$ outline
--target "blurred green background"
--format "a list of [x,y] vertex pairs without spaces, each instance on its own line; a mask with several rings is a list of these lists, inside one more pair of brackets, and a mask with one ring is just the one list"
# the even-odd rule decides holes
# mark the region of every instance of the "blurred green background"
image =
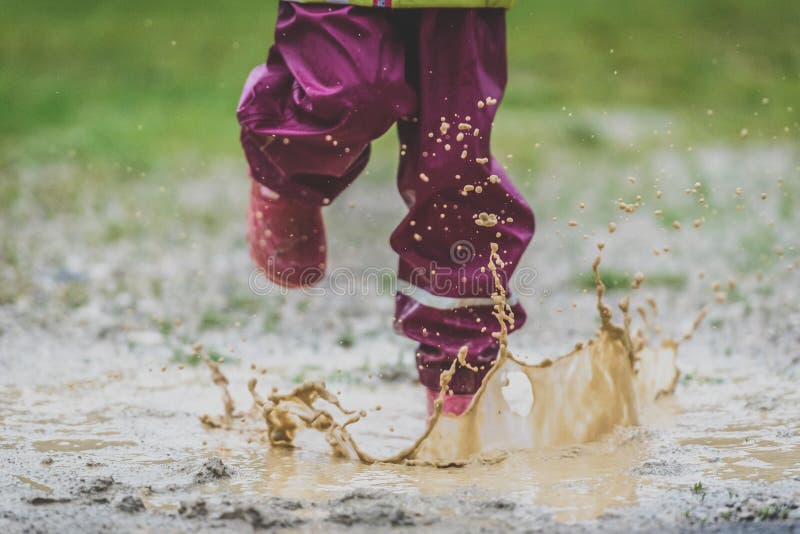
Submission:
[[[184,0],[101,1],[73,0],[68,2],[35,0],[23,2],[1,2],[0,21],[0,161],[4,167],[69,160],[136,176],[178,161],[212,161],[217,157],[239,156],[238,130],[234,115],[240,87],[251,67],[264,60],[271,40],[277,1],[241,1],[230,3]],[[588,109],[603,111],[626,110],[666,113],[687,142],[715,139],[738,140],[744,127],[750,139],[797,139],[800,86],[800,2],[793,0],[605,0],[572,0],[568,2],[520,0],[509,15],[510,84],[497,133],[525,161],[525,148],[542,139],[590,148],[596,140],[591,128],[551,119],[559,113]],[[521,164],[536,164],[533,156]]]
[[[38,308],[73,310],[95,300],[113,308],[117,294],[131,294],[201,312],[194,320],[199,330],[229,327],[261,310],[264,300],[246,292],[238,268],[247,263],[243,213],[249,186],[234,113],[241,87],[251,67],[265,60],[272,38],[277,1],[123,0],[0,0],[0,304],[35,302]],[[609,287],[628,287],[631,273],[646,268],[648,284],[681,288],[694,278],[689,271],[700,257],[707,272],[762,271],[800,257],[796,234],[800,178],[800,0],[520,0],[508,16],[510,83],[493,132],[493,150],[536,210],[538,231],[531,258],[559,265],[545,271],[554,287],[573,279],[580,289],[592,284],[582,247],[611,221],[628,221],[615,198],[648,205],[629,226],[637,230],[620,241],[616,264],[604,263]],[[393,185],[399,150],[393,130],[375,143],[371,164],[349,195],[364,193],[356,224],[344,201],[326,210],[341,257],[362,249],[394,263],[386,239],[404,209]],[[173,273],[216,264],[211,259],[232,263],[209,278],[219,285],[198,290],[196,281]],[[278,331],[281,301],[270,301],[263,331]],[[116,268],[113,284],[86,274],[98,263]],[[147,314],[161,332],[171,333],[171,317]],[[677,238],[682,237],[688,257],[681,265]],[[656,256],[650,250],[670,244],[674,250]],[[368,209],[377,194],[381,209]],[[166,271],[147,268],[167,261]],[[198,302],[184,303],[185,295],[197,296]]]

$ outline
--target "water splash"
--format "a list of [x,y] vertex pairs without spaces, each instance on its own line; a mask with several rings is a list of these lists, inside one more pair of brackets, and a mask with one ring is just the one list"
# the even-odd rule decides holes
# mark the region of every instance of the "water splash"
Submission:
[[[493,313],[500,329],[492,334],[500,344],[498,357],[466,411],[458,416],[442,413],[443,398],[450,393],[449,383],[458,367],[472,368],[466,361],[467,347],[462,347],[450,368],[441,374],[439,397],[422,433],[406,447],[389,456],[379,457],[366,452],[348,430],[366,416],[366,411],[346,409],[322,381],[308,381],[284,394],[274,390],[266,398],[258,393],[256,378],[249,380],[248,388],[254,400],[254,412],[266,422],[268,440],[273,447],[292,447],[300,430],[321,432],[337,457],[355,458],[368,465],[376,462],[457,466],[473,462],[495,462],[504,459],[508,450],[532,449],[582,443],[597,439],[619,425],[636,425],[643,407],[661,396],[673,392],[679,375],[676,364],[677,350],[682,341],[689,339],[706,314],[704,309],[687,334],[678,339],[664,338],[656,342],[660,330],[652,325],[648,312],[644,307],[636,309],[646,329],[632,332],[629,297],[619,302],[623,325],[614,324],[612,310],[604,301],[605,289],[599,271],[600,255],[593,264],[600,327],[593,338],[584,343],[578,343],[570,353],[531,365],[508,350],[508,333],[515,321],[497,270],[505,265],[498,253],[498,245],[492,244],[488,266],[495,284]],[[201,421],[208,426],[231,428],[235,417],[227,380],[216,363],[206,358],[214,383],[222,388],[226,413],[221,417],[202,416]],[[649,301],[652,316],[656,311],[655,302]]]

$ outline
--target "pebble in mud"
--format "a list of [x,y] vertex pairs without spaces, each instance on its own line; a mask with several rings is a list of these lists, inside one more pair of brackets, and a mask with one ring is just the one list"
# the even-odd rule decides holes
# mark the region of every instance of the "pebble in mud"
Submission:
[[145,510],[145,506],[141,498],[131,495],[124,496],[117,504],[116,508],[123,512],[130,513],[137,513]]
[[437,521],[428,515],[407,505],[411,503],[396,504],[393,499],[386,498],[387,494],[380,491],[358,490],[347,494],[343,497],[332,502],[330,512],[326,521],[350,527],[358,525],[373,526],[407,527],[429,525]]
[[220,514],[217,519],[222,520],[239,520],[250,524],[256,530],[268,530],[294,528],[306,522],[306,520],[290,514],[271,509],[268,513],[253,506],[237,506]]
[[80,492],[86,494],[91,494],[102,493],[109,489],[115,483],[113,477],[108,476],[106,477],[99,477],[92,480],[85,484],[80,488]]
[[232,474],[231,469],[227,466],[217,457],[211,457],[203,464],[200,470],[196,472],[194,478],[197,483],[205,483],[224,478],[229,478]]
[[208,511],[206,503],[204,499],[199,499],[193,502],[181,502],[178,509],[178,513],[185,518],[193,518],[204,517],[208,515]]
[[757,531],[772,531],[766,524],[772,522],[783,525],[785,521],[793,522],[800,518],[800,505],[797,501],[777,494],[772,495],[758,492],[745,497],[740,497],[734,492],[728,491],[723,492],[714,492],[708,497],[705,491],[699,493],[701,502],[699,508],[685,514],[686,519],[692,524],[723,523],[758,523],[764,525]]

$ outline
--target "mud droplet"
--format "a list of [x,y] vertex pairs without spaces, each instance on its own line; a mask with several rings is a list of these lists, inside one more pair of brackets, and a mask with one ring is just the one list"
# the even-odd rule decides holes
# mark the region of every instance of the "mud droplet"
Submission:
[[488,227],[492,227],[496,225],[498,221],[496,214],[489,214],[486,212],[481,212],[475,220],[475,224],[479,226]]
[[632,282],[630,287],[634,290],[638,290],[641,286],[645,278],[643,273],[642,272],[638,272],[636,273],[635,273],[633,282]]

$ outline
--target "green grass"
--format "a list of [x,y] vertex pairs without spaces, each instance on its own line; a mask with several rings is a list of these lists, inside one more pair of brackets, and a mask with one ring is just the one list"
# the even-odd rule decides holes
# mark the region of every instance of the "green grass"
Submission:
[[737,267],[740,271],[747,272],[753,272],[759,270],[766,270],[775,263],[778,258],[775,253],[775,248],[777,241],[777,237],[773,228],[759,228],[758,229],[744,230],[739,237],[741,254],[736,259]]
[[229,315],[222,310],[212,308],[208,308],[202,314],[200,320],[199,328],[201,331],[219,329],[227,327],[231,321]]
[[[180,350],[176,350],[173,354],[171,361],[180,364],[187,364],[193,366],[199,365],[204,360],[201,354],[194,352],[190,353]],[[210,350],[207,355],[213,361],[219,363],[236,363],[238,360],[229,356],[224,356],[219,352],[214,350]]]
[[[94,167],[94,172],[133,181],[159,164],[198,165],[226,156],[240,157],[234,111],[242,82],[252,66],[264,60],[271,38],[277,2],[242,1],[230,6],[192,0],[122,2],[36,0],[31,2],[5,2],[0,10],[0,176],[0,207],[15,196],[15,186],[4,183],[13,172],[7,167],[67,160]],[[522,0],[508,15],[510,84],[498,129],[520,138],[514,148],[530,148],[527,138],[554,139],[590,150],[603,147],[604,140],[591,124],[567,120],[567,113],[577,109],[660,109],[684,123],[690,138],[737,139],[740,129],[747,126],[751,138],[797,138],[800,86],[800,48],[796,34],[800,18],[800,3],[789,0],[706,0],[699,2],[640,0],[549,2],[542,0]],[[527,111],[530,129],[502,123],[520,111]],[[561,121],[535,124],[545,111],[564,115]]]
[[0,100],[15,104],[3,106],[0,122],[5,155],[24,162],[72,157],[143,171],[164,158],[186,151],[201,157],[233,153],[237,148],[235,119],[233,115],[238,89],[250,65],[265,58],[274,6],[269,3],[252,3],[245,9],[233,9],[201,2],[98,2],[81,1],[67,4],[59,2],[7,3],[0,24],[2,59],[0,63]]
[[348,328],[345,332],[341,333],[336,342],[338,345],[344,348],[352,348],[356,343],[356,337],[354,333]]
[[[691,492],[696,495],[700,496],[701,502],[704,501],[707,494],[707,486],[700,482],[696,482],[691,488]],[[700,522],[705,522],[706,518],[702,518]]]
[[[642,285],[646,287],[666,287],[674,289],[681,289],[685,288],[688,282],[687,275],[680,273],[676,273],[656,271],[647,274]],[[607,290],[611,291],[616,290],[629,290],[635,276],[631,273],[618,271],[611,269],[603,269],[601,272],[601,279]],[[580,273],[576,278],[574,282],[578,288],[590,290],[595,288],[595,282],[593,273]]]
[[71,282],[66,284],[61,290],[61,299],[64,304],[70,308],[79,308],[89,303],[90,297],[88,290],[84,284],[76,282]]

